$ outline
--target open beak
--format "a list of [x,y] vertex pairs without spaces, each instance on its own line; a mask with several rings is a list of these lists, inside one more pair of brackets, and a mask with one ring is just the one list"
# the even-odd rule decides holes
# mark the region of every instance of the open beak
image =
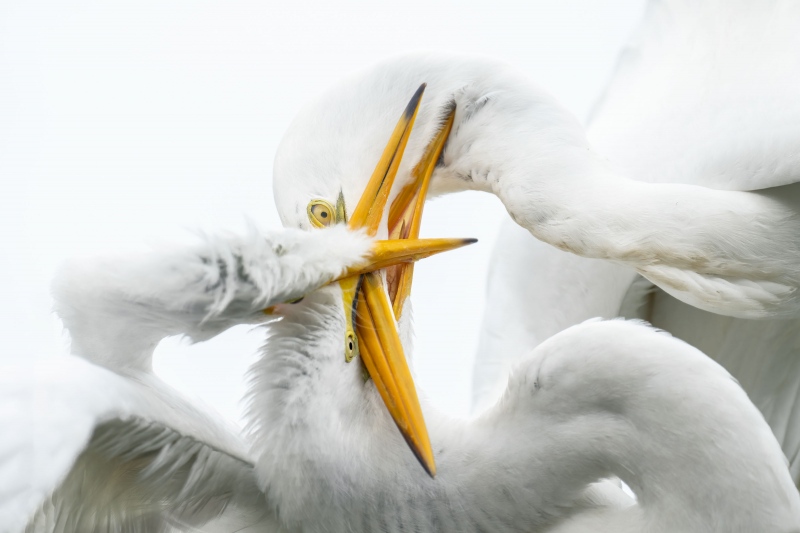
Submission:
[[[355,326],[361,358],[394,421],[423,468],[434,478],[436,470],[432,449],[416,391],[398,333],[396,317],[411,289],[411,260],[398,264],[395,256],[390,262],[387,258],[393,250],[418,258],[473,242],[465,239],[434,239],[426,241],[417,240],[422,210],[428,183],[453,123],[450,115],[444,129],[436,137],[415,169],[413,183],[405,187],[390,209],[389,229],[392,240],[376,244],[376,251],[368,266],[370,271],[383,261],[385,265],[394,264],[388,278],[394,287],[391,299],[380,273],[371,271],[340,281],[343,290],[346,310],[355,310]],[[366,229],[368,234],[375,235],[383,215],[385,207],[418,111],[425,85],[423,84],[415,93],[397,124],[374,172],[348,222],[350,229]]]

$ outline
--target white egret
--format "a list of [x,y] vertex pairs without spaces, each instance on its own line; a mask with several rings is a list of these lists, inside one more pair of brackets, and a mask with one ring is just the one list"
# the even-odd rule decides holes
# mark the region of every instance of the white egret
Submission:
[[[766,279],[778,270],[797,268],[800,242],[795,226],[800,218],[800,189],[793,182],[800,178],[800,108],[794,95],[800,83],[800,7],[792,2],[654,2],[622,55],[614,75],[591,116],[587,132],[590,142],[620,174],[654,183],[640,186],[664,191],[685,184],[723,201],[690,207],[694,197],[677,200],[674,209],[651,210],[643,219],[629,221],[663,250],[662,260],[667,262],[676,245],[713,237],[717,242],[707,250],[727,250],[732,246],[753,255],[752,265],[773,263],[759,272],[737,271],[734,260],[723,265],[729,276],[712,265],[698,266],[698,273],[722,286],[720,294],[740,293],[725,306],[698,305],[715,313],[692,307],[670,296],[684,297],[648,267],[634,271],[629,263],[582,258],[547,245],[513,223],[503,225],[490,270],[489,295],[474,373],[474,406],[479,410],[493,403],[504,389],[508,369],[533,346],[565,328],[594,316],[641,317],[694,345],[726,367],[735,376],[768,420],[791,463],[794,482],[800,482],[800,414],[797,393],[800,386],[800,322],[795,318],[752,320],[737,317],[781,311],[768,302],[760,311],[740,313],[744,306],[755,310]],[[632,205],[618,208],[618,215],[632,214],[644,205],[624,195],[619,198]],[[623,235],[616,222],[597,221],[613,239]],[[701,290],[706,282],[689,273],[687,290]],[[673,215],[685,205],[689,221],[684,224]],[[785,283],[786,294],[796,298],[796,285]],[[692,248],[684,248],[679,257],[693,257]]]
[[[365,273],[360,289],[352,290],[352,274],[459,244],[404,241],[370,250],[370,240],[337,227],[322,231],[221,238],[196,248],[79,265],[64,271],[55,286],[57,308],[73,338],[73,352],[82,356],[10,381],[3,390],[2,426],[18,429],[3,434],[0,470],[11,473],[0,511],[9,523],[35,531],[132,531],[180,529],[275,531],[654,531],[791,531],[800,527],[800,503],[779,446],[759,411],[725,370],[683,342],[640,325],[622,321],[587,323],[550,339],[520,364],[501,402],[474,421],[448,420],[424,403],[417,419],[412,387],[402,370],[411,324],[404,306],[411,282],[407,264],[388,270],[389,296],[377,274]],[[427,185],[453,120],[452,109],[421,145],[411,183],[394,198],[385,228],[380,220],[416,111],[405,111],[372,178],[281,179],[281,214],[292,226],[328,226],[335,222],[415,238]],[[149,358],[158,339],[179,333],[201,340],[237,323],[252,323],[272,319],[269,337],[251,375],[250,451],[223,426],[173,394],[149,372]],[[628,499],[616,485],[600,480],[619,475],[638,493],[638,504]],[[430,446],[424,440],[423,411],[430,431]],[[335,278],[340,282],[297,297]],[[359,352],[348,345],[358,331]]]
[[[305,110],[289,130],[275,163],[276,197],[281,201],[297,191],[280,180],[299,178],[304,194],[333,172],[344,179],[363,174],[357,154],[371,148],[377,134],[363,135],[364,124],[378,124],[387,104],[422,80],[430,85],[416,125],[424,134],[409,141],[410,154],[419,150],[448,110],[455,108],[454,126],[432,180],[431,193],[476,189],[497,194],[512,218],[534,238],[508,225],[493,265],[485,327],[475,370],[478,408],[491,404],[503,390],[508,369],[530,347],[566,327],[592,316],[616,317],[626,308],[638,308],[649,291],[640,284],[625,298],[638,274],[661,288],[644,317],[694,343],[729,368],[763,410],[790,459],[795,479],[800,481],[800,423],[796,399],[800,381],[800,329],[797,319],[800,308],[800,163],[800,108],[796,96],[800,81],[800,4],[778,0],[768,3],[667,1],[650,4],[643,26],[624,53],[616,73],[593,116],[588,138],[581,124],[551,96],[509,66],[488,59],[424,55],[396,58],[343,81]],[[667,294],[708,313],[688,309]],[[754,318],[784,319],[755,323]],[[284,223],[296,224],[284,212]]]

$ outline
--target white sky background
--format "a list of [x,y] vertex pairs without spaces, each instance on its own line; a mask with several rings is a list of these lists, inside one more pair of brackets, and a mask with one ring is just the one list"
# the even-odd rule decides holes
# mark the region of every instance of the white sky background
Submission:
[[[272,161],[283,131],[305,101],[344,75],[395,54],[422,49],[493,55],[519,66],[583,120],[608,78],[620,49],[643,13],[643,0],[607,2],[584,0],[517,2],[316,2],[82,1],[0,1],[0,279],[0,317],[5,348],[0,358],[41,358],[65,351],[66,342],[60,326],[50,313],[49,280],[59,262],[69,256],[168,238],[185,240],[187,230],[243,230],[245,215],[265,228],[280,228],[272,197]],[[485,279],[493,242],[505,211],[494,197],[472,192],[436,200],[426,207],[422,236],[478,237],[481,242],[467,249],[427,260],[416,269],[413,295],[416,329],[415,367],[419,386],[440,409],[455,415],[468,414],[471,371],[485,299]],[[209,342],[193,346],[172,338],[157,349],[156,371],[181,389],[237,419],[245,369],[259,346],[263,332],[238,327]]]

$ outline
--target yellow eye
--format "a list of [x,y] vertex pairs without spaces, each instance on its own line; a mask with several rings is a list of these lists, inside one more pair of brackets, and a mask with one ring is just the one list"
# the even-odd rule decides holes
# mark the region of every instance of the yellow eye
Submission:
[[324,200],[312,200],[308,205],[307,210],[309,221],[316,227],[321,228],[331,226],[335,221],[335,212],[331,204]]
[[345,340],[345,361],[349,363],[357,355],[358,351],[358,345],[357,338],[354,333],[351,331],[346,333]]

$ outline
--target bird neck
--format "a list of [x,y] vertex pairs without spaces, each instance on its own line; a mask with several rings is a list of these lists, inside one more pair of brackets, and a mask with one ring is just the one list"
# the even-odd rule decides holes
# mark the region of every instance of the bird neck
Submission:
[[282,319],[269,325],[270,334],[259,359],[250,370],[248,425],[259,481],[268,496],[268,501],[290,529],[323,518],[309,513],[313,510],[327,509],[328,520],[334,520],[347,506],[345,497],[365,493],[365,480],[375,480],[375,471],[400,456],[407,465],[422,471],[394,424],[372,382],[366,380],[359,359],[345,362],[343,337],[345,329],[340,295],[325,288],[305,297],[301,303],[284,307]]
[[[422,468],[395,425],[372,381],[365,381],[358,360],[346,364],[342,348],[343,316],[333,300],[327,303],[312,302],[324,288],[287,309],[281,321],[272,324],[262,355],[250,371],[248,427],[260,487],[287,531],[369,531],[382,530],[449,531],[521,531],[566,513],[570,502],[563,500],[549,507],[512,505],[517,500],[503,498],[502,509],[497,508],[497,494],[508,492],[508,480],[496,474],[497,458],[505,455],[493,435],[473,432],[465,422],[446,419],[421,402],[435,452],[439,472],[434,480]],[[502,516],[502,523],[492,519],[494,515]],[[535,497],[536,487],[526,490]]]
[[[520,458],[519,468],[525,467],[531,474],[531,485],[550,488],[544,498],[558,502],[601,478],[617,476],[627,483],[637,495],[639,506],[625,511],[642,530],[655,532],[714,531],[762,531],[764,524],[774,524],[772,531],[785,531],[780,526],[797,523],[800,511],[791,497],[795,490],[780,449],[764,419],[739,386],[727,373],[700,353],[660,352],[660,343],[676,342],[664,334],[665,340],[651,339],[647,353],[635,337],[625,339],[614,333],[607,338],[600,335],[586,336],[582,345],[570,345],[565,348],[589,355],[559,375],[571,387],[548,396],[547,360],[535,369],[536,375],[517,375],[509,383],[509,393],[513,397],[526,390],[532,409],[521,409],[512,402],[499,402],[496,413],[487,413],[490,420],[502,420],[508,427],[494,429],[499,432],[510,432],[530,438],[527,455]],[[533,382],[542,387],[533,394],[529,393]],[[565,390],[579,391],[565,396]]]
[[[676,395],[656,399],[643,398],[636,410],[636,419],[632,417],[617,428],[617,435],[625,438],[603,452],[610,471],[628,484],[636,494],[646,523],[661,525],[662,531],[757,531],[768,523],[775,523],[775,530],[784,530],[778,525],[797,524],[798,508],[788,502],[794,491],[783,456],[763,418],[741,390],[736,391],[742,400],[741,405],[713,405],[719,401],[714,387],[699,379],[689,385],[705,392],[703,402],[686,402],[686,396]],[[729,388],[740,388],[731,378]],[[754,498],[758,500],[758,510],[753,510]],[[602,436],[606,431],[602,429],[595,435]],[[692,441],[686,445],[689,434]]]
[[[641,231],[640,220],[624,216],[640,204],[650,205],[657,197],[616,175],[605,160],[592,149],[582,124],[550,95],[525,79],[518,79],[495,91],[477,84],[454,95],[457,108],[461,110],[431,187],[432,194],[471,189],[493,193],[500,198],[512,218],[539,239],[564,250],[588,257],[624,259],[626,245],[635,249],[642,239],[630,244],[630,232]],[[637,204],[631,206],[634,193]],[[663,220],[653,220],[661,227]],[[660,228],[651,228],[657,234]]]
[[539,239],[563,250],[586,257],[611,260],[629,265],[672,295],[698,308],[745,318],[757,318],[780,313],[792,314],[800,305],[794,290],[800,276],[794,257],[798,249],[797,235],[800,230],[800,219],[793,215],[800,203],[800,186],[793,185],[762,192],[723,191],[689,184],[639,182],[614,174],[606,165],[587,153],[582,175],[570,175],[531,191],[525,197],[524,186],[509,184],[498,193],[518,222]]
[[800,297],[794,289],[800,281],[796,258],[800,220],[795,214],[800,205],[800,186],[790,184],[775,191],[748,192],[716,190],[696,185],[673,183],[648,183],[654,176],[626,175],[593,149],[580,122],[543,90],[524,79],[496,75],[471,83],[453,95],[458,110],[455,124],[431,187],[432,194],[470,189],[491,192],[501,199],[512,218],[539,239],[560,249],[586,257],[608,259],[629,264],[672,295],[692,305],[710,311],[750,318],[783,312],[790,315],[800,309]]

